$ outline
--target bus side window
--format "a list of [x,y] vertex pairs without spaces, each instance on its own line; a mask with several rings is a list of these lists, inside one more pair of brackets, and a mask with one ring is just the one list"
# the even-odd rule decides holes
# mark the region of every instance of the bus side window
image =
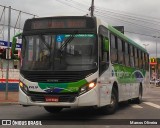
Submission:
[[111,34],[110,35],[110,45],[111,49],[110,47],[111,52],[110,50],[111,58],[111,62],[114,63],[118,63],[118,56],[117,43],[117,37],[115,35]]
[[130,59],[130,65],[131,67],[135,67],[134,57],[133,50],[133,46],[131,44],[129,47]]

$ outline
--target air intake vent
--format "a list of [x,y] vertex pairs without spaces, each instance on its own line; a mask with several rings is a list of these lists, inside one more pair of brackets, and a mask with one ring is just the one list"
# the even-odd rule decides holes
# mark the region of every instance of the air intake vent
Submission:
[[24,77],[25,78],[29,80],[29,81],[36,82],[40,82],[55,83],[62,83],[75,82],[83,79],[88,75],[91,73],[95,72],[95,69],[94,71],[88,70],[90,71],[71,71],[73,72],[69,71],[65,72],[66,71],[61,72],[63,71],[53,71],[55,72],[51,71],[21,71],[21,73]]

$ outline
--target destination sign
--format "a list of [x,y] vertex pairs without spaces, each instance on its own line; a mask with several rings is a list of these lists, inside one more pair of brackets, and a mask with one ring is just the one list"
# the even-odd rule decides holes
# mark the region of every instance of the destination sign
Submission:
[[86,28],[87,24],[86,26],[86,20],[84,19],[40,19],[42,20],[37,20],[33,21],[31,25],[31,29],[46,29],[61,28]]

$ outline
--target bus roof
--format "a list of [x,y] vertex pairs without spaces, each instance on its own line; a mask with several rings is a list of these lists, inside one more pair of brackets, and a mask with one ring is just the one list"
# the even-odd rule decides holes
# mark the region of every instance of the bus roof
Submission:
[[132,40],[127,37],[119,31],[110,25],[108,25],[108,29],[112,32],[126,41],[139,49],[146,53],[148,53],[146,49],[145,49],[141,46]]

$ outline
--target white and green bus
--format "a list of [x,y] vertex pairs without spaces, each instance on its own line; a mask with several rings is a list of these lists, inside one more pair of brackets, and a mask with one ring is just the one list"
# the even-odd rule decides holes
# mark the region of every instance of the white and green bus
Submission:
[[19,104],[26,106],[43,106],[47,111],[52,113],[61,111],[63,108],[72,107],[93,106],[101,109],[106,113],[114,113],[116,110],[119,102],[131,99],[139,103],[141,103],[143,91],[149,79],[149,55],[145,49],[111,26],[95,17],[77,16],[66,16],[64,17],[53,17],[29,19],[25,22],[22,37],[22,47],[19,90]]

